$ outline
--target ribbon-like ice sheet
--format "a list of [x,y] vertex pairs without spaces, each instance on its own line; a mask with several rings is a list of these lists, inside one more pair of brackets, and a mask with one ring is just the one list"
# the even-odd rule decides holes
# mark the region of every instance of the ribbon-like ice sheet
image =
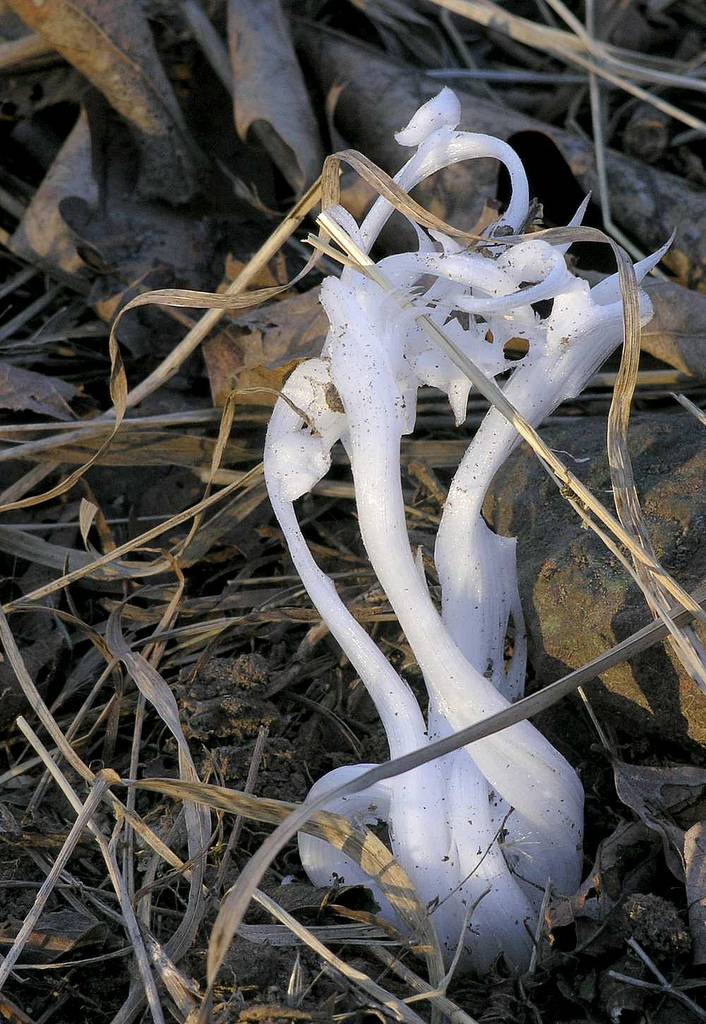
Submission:
[[[321,357],[300,365],[288,380],[269,425],[265,450],[265,474],[271,501],[295,565],[311,599],[368,690],[385,730],[393,758],[503,709],[523,692],[527,658],[513,539],[495,536],[480,515],[491,480],[519,440],[513,426],[491,408],[467,449],[452,482],[436,542],[435,557],[442,593],[442,610],[436,608],[409,542],[401,484],[400,441],[414,429],[418,387],[430,385],[447,393],[456,424],[464,422],[470,382],[418,327],[415,318],[424,312],[491,378],[504,374],[504,393],[535,427],[563,400],[577,394],[622,338],[622,305],[616,277],[592,289],[574,276],[564,258],[568,247],[537,239],[503,241],[509,232],[520,233],[528,215],[529,193],[522,162],[507,144],[488,136],[457,131],[460,109],[454,93],[446,89],[419,109],[396,141],[416,150],[394,179],[406,192],[434,172],[461,160],[494,157],[507,167],[513,192],[505,214],[485,232],[496,244],[470,252],[443,235],[428,236],[415,224],[419,249],[385,258],[377,266],[393,290],[389,293],[352,267],[322,283],[321,300],[331,325]],[[448,962],[461,944],[461,965],[483,972],[502,954],[513,969],[524,969],[531,953],[530,939],[546,884],[569,895],[580,881],[584,791],[574,770],[530,722],[523,722],[454,754],[330,807],[354,821],[386,823],[393,850],[426,904]],[[414,653],[429,693],[426,718],[411,690],[341,600],[331,579],[316,564],[297,520],[294,503],[329,472],[332,447],[340,441],[350,457],[361,537],[371,564]],[[315,885],[366,882],[372,887],[383,916],[395,917],[391,906],[358,865],[320,840],[300,835],[302,864]],[[340,207],[329,212],[361,249],[369,252],[394,209],[380,197],[360,226]],[[370,766],[352,765],[337,769],[316,783],[311,794],[317,796]],[[504,351],[510,339],[522,339],[528,352],[514,361]],[[641,293],[642,321],[652,315],[648,298]],[[662,254],[635,267],[640,278]],[[580,224],[585,202],[571,223]],[[509,629],[514,650],[507,656]]]

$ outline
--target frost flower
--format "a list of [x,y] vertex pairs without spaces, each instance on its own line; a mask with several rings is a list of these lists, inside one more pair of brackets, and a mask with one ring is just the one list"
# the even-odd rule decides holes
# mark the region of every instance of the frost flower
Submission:
[[[502,242],[509,232],[520,233],[528,215],[529,193],[523,166],[510,146],[488,136],[458,131],[459,104],[447,88],[416,113],[396,141],[416,150],[395,178],[407,192],[431,173],[461,160],[492,157],[506,165],[513,193],[505,215],[486,232],[500,244],[470,252],[445,236],[417,231],[418,250],[383,258],[376,267],[392,287],[392,294],[351,267],[323,282],[320,298],[331,325],[321,357],[301,364],[288,380],[268,427],[264,469],[271,501],[295,565],[311,599],[368,690],[384,727],[393,758],[502,710],[523,693],[526,652],[515,561],[515,540],[494,535],[481,518],[481,506],[494,475],[519,441],[513,426],[492,408],[469,445],[452,483],[436,541],[435,557],[442,589],[442,607],[437,609],[411,547],[405,519],[400,466],[400,439],[414,430],[418,388],[428,385],[446,392],[456,424],[464,422],[470,382],[421,330],[414,317],[426,313],[491,379],[503,375],[503,392],[534,426],[562,401],[577,394],[622,338],[622,305],[616,276],[592,289],[569,271],[563,247],[538,239]],[[485,971],[501,953],[517,971],[526,967],[539,908],[547,884],[568,895],[578,886],[582,858],[583,788],[574,770],[530,722],[523,722],[457,752],[329,807],[355,821],[386,823],[394,852],[426,904],[448,962],[461,944],[464,965]],[[341,442],[351,462],[361,537],[372,566],[416,658],[429,694],[426,718],[409,687],[342,602],[333,583],[316,564],[298,523],[294,503],[328,473],[333,446]],[[301,834],[299,842],[303,865],[315,885],[327,885],[336,880],[371,885],[356,863],[318,839]],[[394,208],[381,197],[360,226],[340,207],[330,212],[361,249],[368,253]],[[353,765],[337,769],[316,783],[311,794],[317,796],[372,766]],[[509,340],[520,338],[527,353],[518,361],[505,354]],[[639,280],[659,258],[658,254],[635,267]],[[515,650],[506,664],[506,639],[512,622]],[[381,892],[376,893],[383,915],[395,916]],[[641,294],[643,321],[652,315],[648,298]],[[540,301],[552,307],[543,317],[535,307]]]

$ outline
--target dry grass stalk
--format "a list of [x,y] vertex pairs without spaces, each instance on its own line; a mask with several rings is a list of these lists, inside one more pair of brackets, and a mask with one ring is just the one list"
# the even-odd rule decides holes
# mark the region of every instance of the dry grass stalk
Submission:
[[[341,815],[325,812],[313,815],[304,830],[330,843],[337,849],[344,849],[376,881],[421,944],[420,948],[427,959],[432,977],[443,977],[440,953],[424,907],[420,903],[411,882],[385,845],[367,827],[356,828]],[[160,793],[181,800],[192,800],[254,820],[277,824],[287,820],[290,813],[298,809],[298,805],[253,795],[209,784],[184,782],[167,779],[144,779],[130,782],[136,789]],[[235,933],[230,927],[230,900],[237,886],[225,895],[212,938],[213,946],[210,955],[209,978],[214,977]]]
[[[260,726],[250,761],[244,792],[253,795],[256,785],[262,758],[269,733],[269,726]],[[233,823],[228,841],[222,856],[214,888],[216,893],[220,894],[223,888],[225,878],[233,852],[237,847],[244,819],[241,815],[237,815]]]
[[329,950],[313,933],[266,894],[258,891],[253,898],[256,902],[289,928],[291,932],[352,984],[358,987],[377,1003],[384,1007],[391,1019],[417,1024],[425,1024],[424,1020],[403,1001],[382,987],[363,972],[352,966]]
[[[36,898],[33,908],[27,916],[11,950],[16,960],[26,939],[38,920],[42,910],[75,844],[68,849],[68,842],[80,825],[76,840],[84,829],[88,828],[96,840],[106,865],[110,879],[119,902],[126,931],[132,947],[146,998],[155,1024],[165,1024],[164,1015],[142,936],[126,886],[118,866],[114,850],[115,834],[109,842],[92,819],[108,787],[120,779],[112,770],[102,770],[96,778],[89,800],[82,804],[79,797],[45,747],[25,720],[21,716],[18,720],[18,726],[42,759],[46,767],[76,812],[78,816],[61,853],[53,865],[45,885]],[[10,954],[0,970],[0,985],[4,983],[3,969],[10,958]]]
[[477,1024],[476,1020],[458,1006],[444,994],[440,994],[401,961],[399,957],[383,946],[374,943],[371,947],[371,952],[387,967],[413,989],[414,992],[429,1000],[432,1006],[436,1007],[451,1024]]
[[702,424],[706,427],[706,413],[683,394],[673,394],[674,399]]
[[[435,5],[451,11],[494,30],[503,32],[512,39],[545,53],[548,51],[565,62],[580,67],[700,132],[706,131],[706,123],[675,105],[634,84],[630,77],[701,90],[704,86],[702,80],[677,74],[671,75],[646,67],[638,67],[616,55],[628,53],[634,58],[635,54],[599,43],[591,38],[576,19],[572,18],[573,33],[540,24],[510,13],[489,0],[431,0]],[[557,10],[561,9],[571,16],[563,4],[551,3]],[[621,74],[611,70],[607,63],[619,69]]]
[[[320,200],[320,181],[316,181],[303,195],[282,222],[248,261],[223,295],[224,305],[209,304],[208,310],[162,363],[138,385],[130,391],[126,399],[128,407],[133,408],[173,376],[217,324],[227,309],[244,308],[258,303],[245,301],[237,305],[237,300],[295,230]],[[130,308],[151,303],[154,299],[140,296],[122,310],[120,316]],[[281,288],[265,289],[269,299],[286,290],[288,285]],[[169,305],[165,298],[164,305]]]
[[[8,602],[3,608],[5,612],[10,612],[64,588],[80,579],[91,575],[97,570],[116,562],[122,555],[145,547],[149,542],[190,519],[195,515],[216,505],[232,494],[242,489],[248,490],[260,482],[262,475],[262,468],[259,464],[246,474],[189,508],[173,516],[130,541],[93,560],[88,564],[76,569],[14,601]],[[135,575],[148,576],[168,571],[172,564],[170,559],[159,557],[150,563],[146,563],[143,567],[136,565],[131,568]]]
[[[51,870],[41,887],[9,951],[0,964],[0,988],[5,984],[22,952],[27,941],[35,927],[59,878],[84,831],[88,828],[96,828],[92,824],[92,818],[108,787],[120,779],[112,772],[103,772],[98,775],[85,804],[76,798],[77,817],[61,849],[54,860]],[[37,750],[47,766],[56,767],[50,754],[38,741],[23,718],[18,718],[18,727]]]

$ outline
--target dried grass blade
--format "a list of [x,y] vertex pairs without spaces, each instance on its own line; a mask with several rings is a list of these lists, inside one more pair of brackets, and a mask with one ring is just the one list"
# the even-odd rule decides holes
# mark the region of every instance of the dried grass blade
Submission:
[[[0,493],[0,505],[14,501],[22,497],[30,490],[49,476],[59,468],[59,464],[51,462],[35,466],[20,477]],[[2,461],[2,452],[0,452],[0,461]]]
[[[34,564],[52,568],[72,571],[92,566],[95,560],[95,555],[77,548],[72,548],[46,541],[40,537],[12,526],[0,526],[0,550],[17,557],[26,559]],[[130,579],[150,574],[144,572],[150,563],[140,562],[117,561],[104,565],[90,573],[91,577],[100,580]]]
[[[251,756],[244,788],[244,792],[248,794],[254,793],[263,756],[269,733],[269,725],[260,725],[253,750]],[[239,840],[244,818],[237,814],[231,826],[230,835],[224,849],[213,889],[218,897],[222,891],[226,875],[232,855],[236,848]]]
[[[489,245],[498,244],[483,236],[457,228],[431,213],[411,198],[397,183],[394,179],[379,168],[374,162],[358,151],[349,149],[328,156],[324,163],[321,179],[322,185],[322,212],[340,203],[340,180],[341,164],[346,164],[356,171],[359,176],[396,209],[428,229],[433,229],[465,242]],[[321,242],[326,243],[327,238],[323,237]],[[349,253],[352,258],[357,262],[356,257]]]
[[326,962],[349,981],[358,987],[387,1010],[387,1014],[395,1020],[407,1022],[411,1024],[425,1024],[424,1020],[403,1002],[374,981],[366,974],[348,964],[332,952],[307,928],[263,892],[258,891],[253,895],[256,902],[289,928],[292,932],[296,936]]
[[[217,504],[238,490],[247,489],[260,483],[262,476],[262,465],[260,464],[247,473],[195,505],[175,515],[128,542],[74,570],[14,601],[9,602],[2,607],[5,612],[15,610],[22,606],[45,597],[81,579],[92,575],[95,570],[112,563],[123,555],[145,546],[157,537],[187,521],[195,515]],[[138,575],[147,576],[165,572],[172,567],[171,559],[160,557],[153,562],[146,564]]]
[[[23,692],[40,721],[57,746],[62,755],[83,780],[92,785],[96,776],[69,744],[31,678],[20,653],[6,617],[0,608],[0,644]],[[117,816],[127,820],[148,846],[176,870],[184,869],[184,863],[153,831],[139,816],[132,814],[109,789],[106,794]],[[190,872],[184,875],[190,877]]]
[[702,425],[706,426],[706,413],[683,394],[672,393],[672,397],[688,412],[696,418]]
[[[202,412],[160,417],[131,417],[122,421],[110,449],[99,458],[103,462],[114,461],[114,452],[123,452],[121,464],[129,463],[129,451],[135,452],[136,445],[149,444],[154,458],[160,462],[171,457],[170,444],[175,447],[174,455],[186,459],[184,465],[202,465],[204,458],[214,446],[210,439],[184,433],[174,434],[161,428],[211,421],[218,418],[219,410],[213,409],[213,415]],[[90,441],[110,433],[113,428],[110,420],[93,420],[70,424],[75,429],[20,443],[13,443],[0,450],[0,463],[11,461],[56,455],[56,461],[72,458],[79,461],[84,457]],[[233,457],[253,458],[253,453],[242,446],[231,445]],[[12,426],[0,432],[6,439],[9,433],[11,439],[22,430],[23,425],[17,425],[17,432]],[[235,397],[246,396],[258,389],[243,388],[234,390]],[[41,470],[46,475],[48,471],[46,465],[31,471],[37,473]]]
[[[109,877],[119,902],[124,925],[134,953],[145,995],[155,1024],[165,1024],[163,1013],[141,932],[123,879],[118,866],[112,842],[108,841],[90,815],[85,823],[96,840],[106,865]],[[80,818],[84,809],[79,797],[45,747],[25,720],[19,717],[18,726],[40,756],[46,767],[69,802]],[[109,769],[105,769],[96,776],[93,792],[100,789],[92,814],[109,786],[120,780],[117,774]],[[105,784],[99,787],[101,781]]]
[[[235,280],[229,285],[226,295],[233,298],[245,291],[249,284],[276,253],[321,199],[321,180],[317,180],[302,196],[281,223],[245,265]],[[127,395],[127,404],[131,409],[173,376],[186,359],[207,336],[221,318],[226,309],[235,307],[218,307],[211,305],[209,310],[194,326],[157,368]]]
[[[488,0],[430,0],[437,6],[454,12],[474,22],[504,33],[510,38],[545,53],[549,51],[566,63],[573,64],[601,77],[626,92],[661,110],[677,120],[700,131],[706,130],[704,122],[671,103],[642,88],[606,67],[604,62],[609,62],[629,77],[643,77],[652,82],[657,77],[666,85],[664,76],[651,74],[647,67],[643,70],[630,63],[614,58],[611,51],[617,52],[613,47],[592,43],[585,36],[546,26],[510,13]],[[681,79],[681,87],[693,86],[698,80],[684,76],[666,76]],[[594,61],[587,54],[596,56]],[[696,88],[703,88],[700,82]]]
[[112,412],[114,419],[112,430],[94,454],[61,482],[43,493],[6,502],[0,506],[0,513],[18,509],[32,507],[55,498],[70,490],[74,485],[97,461],[110,444],[127,410],[127,398],[128,392],[127,381],[118,344],[116,339],[112,333],[109,341],[110,371],[110,395],[113,405]]
[[194,1018],[198,1010],[198,1001],[200,993],[196,984],[179,970],[173,960],[166,952],[165,948],[156,941],[152,935],[148,934],[144,937],[150,961],[155,965],[161,980],[182,1016],[185,1022]]
[[548,48],[571,51],[585,52],[587,48],[586,43],[577,36],[564,30],[540,24],[506,11],[497,5],[486,0],[431,0],[435,5],[450,11],[484,26],[507,35],[512,39],[531,47],[544,50]]
[[[153,636],[158,637],[163,632],[174,625],[184,593],[185,581],[182,572],[175,566],[177,581],[175,592],[159,620]],[[142,732],[146,703],[144,695],[139,693],[134,719],[133,734],[130,755],[130,774],[133,778],[137,775],[142,743]],[[123,861],[123,870],[131,900],[134,900],[135,889],[134,880],[134,832],[129,822],[126,822],[124,828]],[[162,639],[151,642],[144,652],[145,658],[157,668],[165,649],[166,641]],[[130,812],[135,812],[134,792],[127,792],[127,806]],[[144,920],[149,924],[149,913],[144,913]]]
[[[182,920],[176,930],[163,947],[164,956],[171,962],[179,960],[191,947],[202,918],[205,902],[203,882],[206,855],[210,840],[210,816],[207,810],[187,801],[183,809],[189,857],[188,867],[171,853],[165,859],[176,867],[189,880],[189,892]],[[106,629],[106,642],[114,656],[124,664],[140,692],[155,708],[177,742],[180,777],[188,780],[197,780],[198,776],[180,723],[177,705],[172,693],[162,676],[144,657],[133,652],[123,637],[120,620],[123,609],[121,604],[110,616]],[[133,984],[127,999],[114,1019],[113,1024],[127,1024],[139,1013],[142,1005],[142,991]],[[151,842],[151,846],[159,856],[164,857],[164,853]],[[129,823],[135,828],[133,816]]]
[[[95,781],[95,776],[75,752],[65,738],[31,679],[20,654],[6,618],[0,609],[0,642],[24,692],[41,721],[54,740],[63,755],[82,778],[91,784]],[[105,794],[118,818],[129,823],[134,830],[156,854],[178,871],[183,871],[185,877],[192,880],[193,873],[145,823],[108,790]],[[116,1019],[126,1024],[140,1011],[143,1000],[142,991],[134,988]],[[180,926],[164,948],[165,955],[174,960],[183,950],[181,945],[190,944],[189,934],[185,935]],[[116,862],[110,868],[117,881],[121,877]],[[56,763],[49,758],[48,767],[56,769]],[[186,915],[185,927],[190,929],[190,917]],[[129,913],[132,907],[128,896],[127,903]],[[195,890],[193,884],[189,895]]]
[[[185,782],[198,783],[198,775],[180,722],[177,704],[171,689],[156,668],[142,655],[131,650],[122,633],[121,624],[122,605],[110,615],[106,628],[106,643],[113,656],[122,662],[144,698],[152,705],[177,742],[180,778]],[[190,946],[198,928],[204,908],[202,893],[205,855],[209,845],[210,827],[210,813],[203,807],[187,801],[184,808],[189,858],[193,865],[190,878],[190,890],[184,917],[178,929],[178,940],[173,936],[169,954],[175,955],[174,946],[178,952],[177,957]]]
[[[413,885],[386,846],[369,829],[354,827],[345,817],[327,812],[312,815],[303,830],[324,840],[353,858],[378,884],[410,930],[420,938],[432,978],[443,977],[443,966],[435,935],[424,907],[420,904]],[[177,799],[199,801],[213,808],[240,815],[249,819],[274,824],[286,821],[291,813],[298,810],[300,805],[252,795],[205,783],[186,783],[168,779],[145,779],[128,783],[138,789],[160,793]],[[230,901],[236,888],[225,896],[213,931],[209,953],[209,981],[214,979],[235,932],[231,927]]]
[[[208,477],[203,497],[205,499],[211,495],[216,475],[221,467],[225,451],[229,441],[234,421],[236,404],[236,392],[230,392],[226,398],[222,413],[217,439],[213,448]],[[188,548],[200,527],[203,521],[204,512],[199,512],[194,517],[188,534],[179,549],[180,555]]]
[[478,1022],[447,997],[436,992],[414,972],[402,962],[396,954],[382,945],[372,943],[370,950],[377,958],[399,977],[417,993],[430,1000],[431,1004],[437,1008],[451,1024],[478,1024]]
[[[79,803],[77,817],[61,849],[55,859],[51,869],[36,896],[34,902],[13,942],[7,954],[0,964],[0,990],[8,979],[26,943],[39,920],[49,898],[79,840],[89,824],[108,787],[120,779],[112,772],[104,772],[97,776],[87,800],[83,804]],[[51,760],[47,751],[47,759]]]
[[35,685],[26,667],[4,612],[0,608],[0,645],[30,706],[35,712],[41,723],[57,745],[65,759],[87,781],[92,783],[96,777],[87,767],[69,744]]
[[[250,293],[246,298],[238,298],[258,273],[276,253],[320,200],[321,186],[318,179],[298,201],[290,212],[246,264],[224,294],[190,292],[196,301],[184,299],[185,294],[164,290],[141,295],[123,308],[112,325],[109,342],[111,364],[110,391],[113,408],[103,414],[103,426],[96,424],[96,431],[100,433],[107,429],[108,435],[91,457],[54,488],[30,498],[6,500],[0,507],[0,512],[36,505],[65,493],[98,461],[110,445],[128,409],[138,404],[173,376],[188,357],[208,335],[227,309],[246,308],[286,290],[290,285]],[[133,389],[129,391],[117,340],[116,328],[123,315],[130,309],[153,302],[159,304],[204,308],[209,310],[188,332],[182,340],[152,373]],[[44,451],[69,439],[58,435],[36,442]],[[174,294],[175,302],[167,301],[166,296]],[[309,266],[296,279],[308,273]],[[75,439],[85,435],[77,433]]]
[[[122,433],[114,437],[111,446],[96,458],[96,464],[104,466],[125,466],[178,465],[199,470],[205,468],[212,455],[215,442],[210,438],[184,432],[141,430],[137,444],[134,434]],[[25,450],[31,447],[37,449],[37,443],[7,448],[0,454],[0,462],[21,459],[62,464],[82,464],[88,456],[93,456],[99,446],[84,432],[81,436],[65,437],[54,443],[49,451],[36,452]],[[258,456],[258,450],[230,441],[224,453],[229,462],[248,460],[255,461]]]
[[[621,523],[631,534],[638,546],[649,555],[655,565],[660,567],[641,508],[633,473],[628,441],[628,436],[631,408],[639,371],[641,330],[640,323],[639,290],[631,260],[621,248],[615,247],[623,302],[624,336],[621,359],[608,416],[607,451],[616,510]],[[702,657],[701,646],[691,628],[682,629],[674,624],[669,612],[669,599],[663,576],[633,556],[637,580],[654,615],[664,622],[670,632],[670,643],[686,671],[702,690],[706,693],[706,667]]]

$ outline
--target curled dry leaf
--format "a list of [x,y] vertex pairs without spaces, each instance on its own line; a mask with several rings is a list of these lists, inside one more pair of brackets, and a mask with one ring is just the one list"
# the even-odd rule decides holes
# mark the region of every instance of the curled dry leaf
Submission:
[[88,545],[88,535],[94,520],[100,511],[98,505],[82,497],[79,508],[79,520],[81,536],[85,545]]
[[161,198],[173,203],[186,202],[196,192],[195,152],[169,81],[159,60],[147,21],[137,0],[123,0],[118,5],[110,0],[46,0],[39,4],[31,0],[9,0],[10,6],[28,26],[40,32],[62,55],[103,93],[113,107],[136,129],[142,155],[138,188],[142,194]]
[[0,362],[0,408],[16,411],[31,411],[43,416],[65,421],[74,418],[68,403],[78,393],[75,387],[59,378],[51,377],[4,362]]
[[[200,285],[211,284],[221,260],[214,256],[218,238],[213,218],[207,215],[196,216],[190,208],[173,208],[164,203],[140,196],[136,170],[137,154],[129,128],[101,98],[94,93],[86,107],[90,133],[90,151],[95,178],[100,184],[98,201],[69,188],[65,194],[57,196],[59,214],[70,230],[78,256],[94,270],[88,301],[104,319],[112,319],[120,303],[150,287],[168,286],[186,281]],[[154,351],[154,344],[171,345],[169,333],[160,317],[160,330],[148,342],[144,333],[128,326],[121,337],[137,356]]]
[[622,897],[650,884],[655,848],[659,847],[659,840],[649,828],[641,822],[629,822],[621,821],[613,832],[599,843],[594,863],[588,875],[574,895],[569,898],[556,897],[549,905],[544,919],[550,930],[568,926],[580,920],[585,921],[585,930],[591,936],[595,930],[595,923],[603,923]]
[[296,193],[300,192],[317,177],[322,163],[322,151],[318,130],[301,70],[290,38],[289,27],[282,11],[280,0],[230,0],[228,7],[229,42],[234,81],[234,105],[236,129],[242,140],[252,130]]
[[[688,817],[689,806],[703,800],[706,783],[706,770],[688,765],[680,765],[666,768],[632,765],[616,761],[614,768],[616,790],[621,800],[635,812],[645,825],[661,836],[668,865],[677,878],[685,879],[685,835],[683,827],[675,821],[676,815]],[[699,832],[692,837],[694,842],[698,841]]]

